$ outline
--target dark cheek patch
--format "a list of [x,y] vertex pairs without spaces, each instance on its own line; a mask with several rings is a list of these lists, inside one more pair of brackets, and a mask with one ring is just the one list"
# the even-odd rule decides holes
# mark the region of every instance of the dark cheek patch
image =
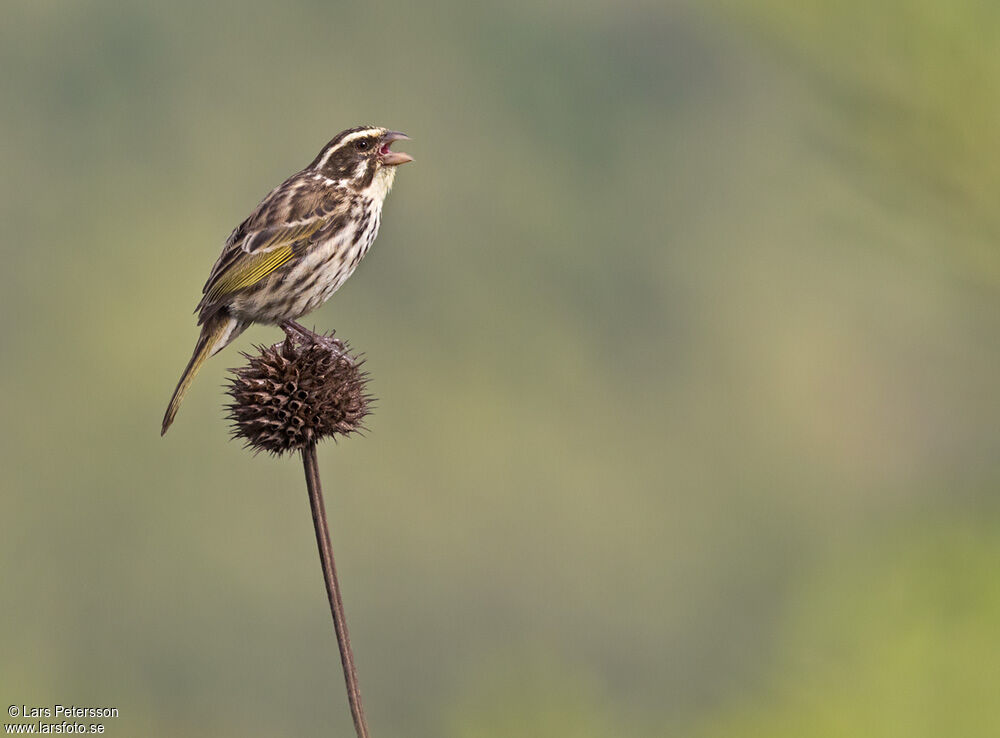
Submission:
[[365,189],[371,184],[375,174],[376,168],[371,161],[368,161],[359,179],[356,183],[356,186],[360,189]]

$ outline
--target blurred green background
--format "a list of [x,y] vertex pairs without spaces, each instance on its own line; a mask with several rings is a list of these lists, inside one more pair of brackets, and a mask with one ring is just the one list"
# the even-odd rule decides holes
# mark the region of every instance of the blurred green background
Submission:
[[400,170],[378,243],[352,280],[306,323],[333,329],[367,354],[378,404],[369,435],[319,449],[332,531],[369,719],[375,736],[486,738],[514,736],[994,736],[1000,733],[1000,508],[1000,340],[1000,148],[1000,8],[971,0],[625,2],[239,3],[14,0],[0,25],[0,213],[3,231],[0,459],[0,696],[5,704],[118,706],[109,736],[344,736],[352,734],[299,462],[248,455],[228,437],[221,386],[240,349],[281,338],[276,328],[255,327],[203,371],[166,438],[157,435],[164,406],[196,339],[193,305],[225,237],[271,187],[302,166],[340,129],[368,121],[409,132],[416,163]]

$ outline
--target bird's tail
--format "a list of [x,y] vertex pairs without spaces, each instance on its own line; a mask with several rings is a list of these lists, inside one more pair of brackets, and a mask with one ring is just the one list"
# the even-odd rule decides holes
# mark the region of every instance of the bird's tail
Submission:
[[246,324],[222,312],[208,320],[203,326],[192,356],[185,369],[173,393],[162,422],[161,435],[164,435],[174,420],[180,404],[192,383],[195,376],[206,360],[234,340],[245,329]]

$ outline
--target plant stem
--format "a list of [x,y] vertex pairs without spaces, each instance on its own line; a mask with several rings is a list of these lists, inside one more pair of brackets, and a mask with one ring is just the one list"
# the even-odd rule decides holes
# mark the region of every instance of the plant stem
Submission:
[[364,714],[358,682],[331,545],[318,467],[315,441],[306,446],[301,451],[318,547],[344,673],[350,707],[358,738],[370,738]]

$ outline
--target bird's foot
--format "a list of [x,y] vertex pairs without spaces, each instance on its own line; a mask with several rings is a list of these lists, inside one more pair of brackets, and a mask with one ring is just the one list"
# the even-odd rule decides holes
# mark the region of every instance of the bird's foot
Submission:
[[292,339],[293,336],[297,336],[302,339],[311,344],[325,348],[330,351],[339,356],[346,356],[346,348],[343,342],[338,339],[334,338],[333,334],[327,335],[319,334],[305,327],[293,320],[285,320],[279,324],[288,339]]

